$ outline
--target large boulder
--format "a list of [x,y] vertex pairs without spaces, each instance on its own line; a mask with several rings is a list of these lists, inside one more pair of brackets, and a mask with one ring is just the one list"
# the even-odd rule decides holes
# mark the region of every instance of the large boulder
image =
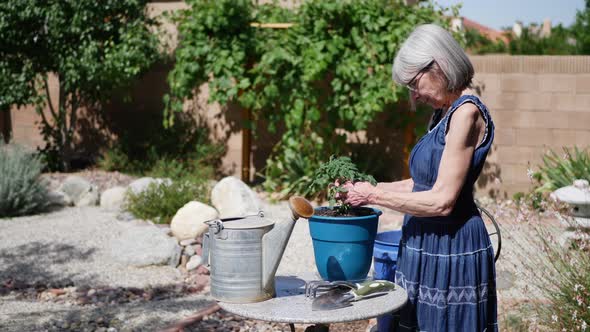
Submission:
[[191,201],[178,210],[171,222],[171,229],[172,233],[178,240],[193,239],[207,231],[208,227],[204,222],[210,220],[218,218],[218,212],[214,208],[202,203],[195,201]]
[[133,194],[137,195],[146,190],[151,184],[155,184],[160,185],[158,184],[164,183],[168,185],[169,185],[173,182],[169,179],[156,178],[146,177],[142,177],[130,183],[128,187]]
[[88,206],[97,205],[99,198],[98,188],[90,183],[90,182],[78,176],[68,176],[61,185],[58,191],[64,193],[75,206]]
[[112,240],[109,246],[111,255],[116,261],[130,266],[141,267],[153,265],[166,265],[177,266],[181,255],[181,248],[175,239],[166,235],[155,226],[148,224],[144,225],[128,224],[124,224],[127,225],[116,239]]
[[115,186],[104,191],[101,195],[100,200],[100,204],[101,208],[108,210],[117,211],[122,210],[125,202],[127,192],[127,188],[119,186]]
[[251,189],[243,182],[235,177],[230,176],[222,179],[213,187],[211,194],[211,200],[212,204],[219,212],[220,218],[234,217],[256,214],[261,210],[262,205],[255,192]]
[[68,206],[72,206],[73,204],[69,196],[62,192],[61,191],[53,190],[54,191],[49,191],[47,197],[50,206],[59,207]]

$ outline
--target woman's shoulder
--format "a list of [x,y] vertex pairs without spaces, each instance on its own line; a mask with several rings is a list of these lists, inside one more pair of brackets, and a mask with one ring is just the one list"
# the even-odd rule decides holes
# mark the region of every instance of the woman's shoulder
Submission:
[[475,104],[478,108],[486,108],[484,103],[483,102],[477,95],[469,94],[463,94],[453,103],[454,108],[458,108],[466,103],[471,103]]
[[480,117],[483,119],[486,128],[493,127],[490,115],[487,108],[480,99],[479,97],[471,94],[463,94],[453,104],[449,112],[449,115],[444,124],[444,133],[446,134],[449,130],[449,122],[453,122],[450,117],[460,117],[463,121],[460,122],[475,124]]

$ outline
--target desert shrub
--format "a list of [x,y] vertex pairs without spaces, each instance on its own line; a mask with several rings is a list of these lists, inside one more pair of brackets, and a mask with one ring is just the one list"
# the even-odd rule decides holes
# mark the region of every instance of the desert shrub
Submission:
[[40,158],[36,154],[26,151],[20,147],[12,145],[4,145],[0,144],[0,217],[10,217],[33,214],[41,212],[47,208],[48,204],[48,190],[46,186],[40,178],[41,171],[44,166]]
[[169,183],[164,182],[159,184],[153,183],[146,190],[136,194],[130,191],[127,196],[126,209],[137,217],[159,223],[169,223],[178,210],[190,201],[195,200],[205,203],[209,201],[208,190],[206,183],[193,178],[184,178],[186,179],[173,181]]
[[536,192],[549,192],[567,186],[572,185],[573,181],[577,179],[585,179],[590,181],[590,155],[588,149],[580,149],[577,147],[571,148],[563,147],[564,154],[560,156],[555,151],[551,150],[543,156],[543,165],[540,166],[538,171],[534,172],[532,176],[537,182]]
[[147,175],[155,177],[164,177],[178,180],[183,179],[189,175],[196,178],[211,179],[218,173],[222,157],[225,153],[225,144],[213,142],[209,139],[209,130],[192,118],[177,118],[173,127],[163,128],[161,121],[146,124],[144,131],[131,133],[122,136],[108,149],[104,152],[98,163],[99,167],[108,171],[119,171],[125,173],[139,175]]
[[[516,314],[511,323],[504,309],[505,321],[507,331],[579,331],[588,330],[587,325],[590,321],[590,235],[587,230],[579,226],[567,213],[567,204],[549,201],[545,202],[545,212],[536,211],[525,205],[518,206],[516,210],[506,209],[507,205],[496,207],[495,214],[503,214],[503,220],[511,219],[517,221],[511,225],[504,224],[502,236],[508,245],[503,248],[504,261],[499,268],[505,272],[511,272],[515,277],[514,282],[526,293],[527,300],[520,304],[511,314]],[[562,222],[552,222],[556,218]]]
[[541,227],[537,231],[537,236],[541,245],[540,255],[545,255],[545,263],[533,260],[531,267],[540,271],[532,281],[533,287],[537,288],[546,300],[535,303],[534,309],[537,319],[535,323],[552,331],[586,331],[590,322],[590,255],[587,240],[575,241],[566,246],[560,245],[551,235],[548,229]]
[[544,211],[546,208],[550,193],[560,188],[572,185],[574,180],[579,179],[585,179],[590,181],[590,155],[588,149],[581,149],[577,147],[569,148],[563,147],[563,152],[562,156],[553,150],[549,150],[542,158],[542,165],[539,165],[536,171],[529,169],[528,175],[533,183],[533,189],[527,193],[519,192],[513,195],[514,202],[525,204],[537,210]]

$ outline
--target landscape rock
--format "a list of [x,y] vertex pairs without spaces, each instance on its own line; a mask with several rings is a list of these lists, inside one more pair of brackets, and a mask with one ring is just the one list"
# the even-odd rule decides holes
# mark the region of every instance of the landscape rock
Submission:
[[120,212],[122,213],[117,214],[116,218],[117,220],[127,222],[132,221],[137,219],[136,215],[135,217],[131,212],[125,211]]
[[226,177],[219,181],[212,190],[211,195],[211,200],[212,204],[219,212],[220,218],[235,217],[256,214],[262,209],[262,205],[255,192],[251,189],[243,182],[236,177],[230,176],[231,177]]
[[100,198],[100,205],[103,209],[115,211],[122,210],[124,205],[127,191],[127,188],[118,186],[105,190],[102,194]]
[[127,226],[121,233],[119,237],[111,242],[109,247],[111,256],[116,260],[127,265],[139,267],[154,265],[166,265],[177,266],[180,258],[181,249],[176,240],[166,235],[155,226],[151,225],[146,225],[140,226],[127,223]]
[[218,218],[218,212],[212,207],[197,201],[191,201],[178,210],[176,214],[173,218],[170,225],[171,226],[172,234],[179,240],[193,239],[207,231],[209,227],[203,222]]
[[94,206],[98,205],[99,201],[99,196],[98,189],[94,186],[93,186],[90,191],[81,197],[75,204],[75,206],[81,207],[82,206]]
[[196,253],[195,249],[194,247],[189,245],[184,248],[184,254],[190,257],[194,256]]
[[183,246],[189,246],[197,243],[196,239],[192,238],[191,238],[189,239],[188,239],[180,241],[180,245]]
[[97,205],[99,197],[98,189],[88,181],[78,176],[68,176],[64,181],[58,190],[68,196],[75,206],[90,206]]
[[165,183],[169,185],[173,182],[169,179],[156,178],[146,177],[142,177],[130,183],[128,187],[131,191],[132,192],[136,195],[146,190],[152,183],[158,184]]
[[186,265],[186,269],[190,271],[191,270],[195,269],[198,267],[202,264],[202,257],[197,255],[191,257]]
[[49,191],[48,196],[49,204],[53,206],[71,206],[74,204],[73,203],[69,197],[64,193],[60,191],[55,190],[53,191]]

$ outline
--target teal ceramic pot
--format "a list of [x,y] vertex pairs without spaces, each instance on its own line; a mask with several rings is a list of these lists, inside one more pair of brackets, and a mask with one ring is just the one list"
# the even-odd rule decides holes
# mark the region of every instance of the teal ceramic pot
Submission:
[[378,221],[382,211],[371,208],[361,208],[364,215],[356,217],[343,217],[317,216],[321,211],[329,207],[321,207],[316,209],[316,213],[309,219],[310,232],[313,243],[316,267],[322,279],[331,281],[338,280],[361,280],[366,278],[372,264],[374,243],[378,227]]

